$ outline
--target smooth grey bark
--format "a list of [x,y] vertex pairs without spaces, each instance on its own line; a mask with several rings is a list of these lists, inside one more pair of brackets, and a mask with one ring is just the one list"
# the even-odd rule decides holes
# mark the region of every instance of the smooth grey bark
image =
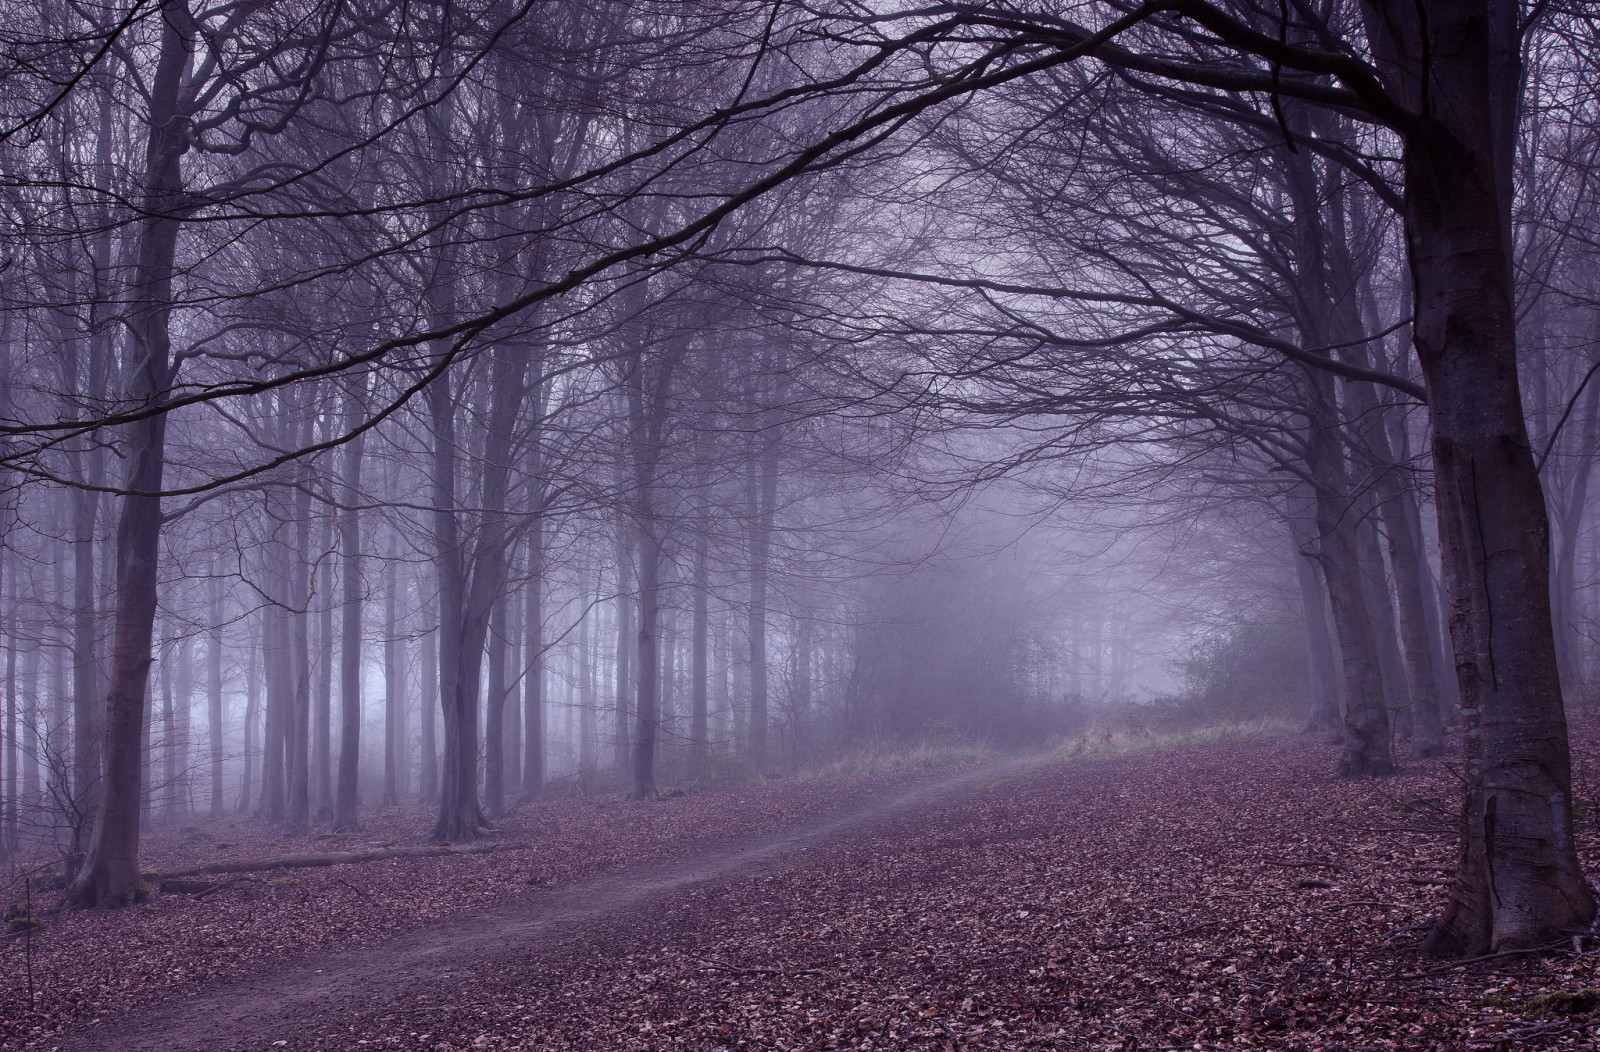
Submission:
[[[292,679],[286,758],[288,776],[285,826],[298,830],[310,826],[312,681],[309,633],[311,590],[311,481],[309,470],[301,468],[293,504],[294,524],[294,550],[291,557],[290,587],[291,605],[288,620],[289,642],[288,653]],[[303,401],[294,406],[300,422],[295,436],[299,449],[311,445],[313,415]]]
[[391,543],[384,578],[384,634],[383,651],[384,673],[384,712],[382,806],[389,807],[399,803],[398,775],[397,771],[399,762],[398,711],[402,687],[400,683],[399,632],[397,597],[399,582],[397,569],[398,547]]
[[[361,680],[363,599],[361,555],[361,472],[365,437],[363,432],[346,443],[340,491],[343,507],[339,513],[338,530],[341,566],[340,715],[339,757],[332,827],[337,830],[354,830],[358,825],[360,741],[362,717]],[[356,429],[364,415],[364,376],[345,391],[344,428],[347,434]],[[427,685],[423,686],[424,709],[429,705]]]
[[524,635],[523,660],[524,750],[521,785],[522,800],[530,802],[542,796],[545,777],[546,726],[544,696],[545,645],[543,635],[543,580],[545,572],[545,530],[542,521],[536,521],[528,533],[528,581],[524,591],[523,631]]
[[[1326,370],[1304,369],[1304,459],[1307,481],[1312,488],[1318,558],[1327,590],[1343,675],[1344,748],[1336,771],[1340,777],[1353,778],[1387,775],[1394,770],[1378,634],[1372,620],[1375,605],[1363,558],[1359,512],[1353,498],[1334,380]],[[1317,175],[1308,155],[1282,152],[1293,211],[1294,258],[1298,282],[1298,322],[1303,341],[1311,348],[1328,348],[1338,344],[1336,311],[1341,292],[1333,287]],[[1304,107],[1292,106],[1287,112],[1298,127],[1305,118]]]
[[[263,611],[263,643],[262,648],[265,696],[262,766],[258,813],[264,822],[282,824],[287,814],[287,746],[292,705],[293,679],[289,656],[287,602],[288,548],[275,532],[263,547],[268,602]],[[269,490],[268,501],[275,501],[275,494]]]
[[689,769],[691,779],[705,778],[709,757],[708,703],[709,653],[709,505],[702,495],[695,539],[691,582],[692,598]]
[[505,721],[508,691],[506,634],[507,630],[507,598],[503,591],[491,600],[488,636],[486,642],[488,674],[485,720],[485,758],[484,811],[490,819],[501,819],[506,813]]
[[[632,666],[635,646],[633,622],[634,606],[631,593],[633,587],[631,559],[626,555],[628,544],[618,541],[616,609],[615,623],[617,634],[615,649],[614,742],[614,761],[619,772],[626,775],[631,747],[630,724],[634,709],[631,699],[633,688]],[[619,536],[625,536],[628,532],[625,523],[619,532]]]
[[577,670],[578,678],[578,769],[585,774],[595,771],[597,761],[596,662],[598,656],[594,641],[598,633],[594,619],[596,598],[585,593],[580,596],[583,614],[578,627]]
[[748,619],[749,677],[748,751],[751,768],[758,774],[765,773],[768,763],[769,699],[767,639],[768,599],[771,541],[775,520],[779,459],[779,429],[770,425],[757,438],[758,449],[747,480],[747,504],[750,523],[750,602]]
[[1315,538],[1308,522],[1302,530],[1291,529],[1294,552],[1293,558],[1306,632],[1311,705],[1304,731],[1332,731],[1339,727],[1338,674],[1335,666],[1333,645],[1329,630],[1326,595],[1314,551]]
[[208,658],[208,729],[210,784],[209,816],[214,819],[223,817],[226,813],[224,779],[224,738],[225,732],[223,703],[224,595],[222,579],[218,568],[214,566],[212,576],[208,583],[210,632]]
[[420,642],[421,663],[420,743],[421,747],[419,792],[423,800],[430,801],[437,799],[439,788],[437,723],[439,693],[438,663],[437,658],[438,634],[436,629],[427,633]]
[[1465,786],[1456,877],[1448,906],[1425,944],[1428,951],[1472,954],[1541,945],[1569,929],[1585,929],[1595,915],[1595,897],[1582,873],[1573,837],[1570,756],[1549,597],[1549,524],[1524,416],[1518,373],[1512,232],[1513,172],[1521,81],[1520,6],[1510,0],[1364,0],[1367,30],[1386,88],[1409,113],[1403,134],[1405,187],[1404,217],[1415,308],[1413,340],[1429,397],[1440,541],[1465,736]]
[[316,821],[324,823],[330,821],[333,813],[334,781],[332,757],[332,713],[334,642],[332,587],[333,583],[333,540],[337,515],[331,513],[324,518],[323,534],[319,547],[321,554],[317,571],[318,621],[312,727],[312,796]]
[[258,745],[256,735],[259,713],[260,686],[259,677],[259,665],[262,648],[262,631],[258,626],[250,641],[246,667],[246,710],[244,719],[241,782],[238,811],[244,814],[250,813],[252,804],[254,766]]
[[[1550,500],[1553,523],[1556,527],[1550,590],[1559,671],[1563,685],[1568,691],[1583,680],[1585,647],[1581,631],[1576,557],[1582,532],[1593,466],[1600,452],[1600,382],[1591,381],[1584,392],[1576,448],[1567,458],[1571,464],[1561,500]],[[1549,478],[1551,457],[1546,461],[1544,477]]]
[[508,679],[502,737],[505,769],[506,794],[520,797],[522,784],[523,738],[523,688],[526,680],[523,657],[523,631],[524,603],[521,596],[514,593],[507,597],[505,659]]
[[[143,784],[141,747],[157,594],[162,481],[165,457],[166,415],[156,413],[123,427],[125,486],[118,526],[116,612],[106,724],[105,768],[97,817],[84,864],[69,890],[68,900],[80,907],[127,905],[149,894],[139,872],[140,807]],[[169,0],[161,9],[160,45],[148,83],[147,140],[133,279],[125,321],[131,347],[125,397],[134,405],[161,406],[171,383],[169,327],[177,236],[181,224],[176,209],[183,187],[181,160],[191,145],[179,108],[193,27],[184,0]]]
[[[18,768],[17,642],[15,626],[15,603],[9,608],[4,606],[4,590],[0,587],[0,611],[4,611],[7,627],[5,638],[5,693],[3,771],[3,799],[0,803],[0,853],[8,854],[17,850],[19,813],[18,798],[19,783]],[[0,586],[9,578],[7,549],[0,547]]]

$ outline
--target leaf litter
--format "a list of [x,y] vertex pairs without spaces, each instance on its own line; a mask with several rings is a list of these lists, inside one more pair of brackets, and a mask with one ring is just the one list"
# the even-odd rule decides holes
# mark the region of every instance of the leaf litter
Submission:
[[[1311,1050],[1595,1048],[1600,1017],[1600,936],[1576,934],[1543,952],[1461,962],[1420,957],[1417,948],[1444,901],[1454,853],[1455,778],[1441,761],[1411,762],[1397,778],[1347,783],[1329,777],[1337,749],[1324,738],[1284,737],[1154,748],[1119,756],[1053,762],[722,879],[710,880],[598,918],[527,957],[453,961],[449,973],[421,976],[411,995],[297,1023],[289,1034],[254,1035],[256,1047],[457,1049],[1079,1049],[1127,1052],[1231,1048]],[[503,853],[307,870],[298,887],[243,887],[206,898],[164,897],[153,912],[54,916],[33,944],[39,997],[31,1014],[9,983],[0,1006],[0,1047],[51,1047],[50,1036],[137,1004],[161,1001],[296,957],[487,907],[541,882],[554,885],[649,860],[686,859],[729,837],[758,836],[819,812],[846,812],[877,792],[921,774],[701,792],[647,805],[546,804],[506,822]],[[1600,867],[1600,720],[1573,720],[1579,847],[1589,873]],[[421,839],[421,813],[368,825],[397,842]],[[173,864],[196,857],[168,844]]]

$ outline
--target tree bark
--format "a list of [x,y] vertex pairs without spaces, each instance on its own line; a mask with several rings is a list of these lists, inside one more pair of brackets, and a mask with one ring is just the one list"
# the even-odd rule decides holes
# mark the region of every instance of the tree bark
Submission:
[[498,820],[506,814],[505,746],[505,719],[508,690],[506,633],[507,629],[507,598],[503,592],[492,599],[487,642],[487,658],[488,672],[485,729],[485,783],[484,810],[490,819]]
[[438,633],[436,628],[421,639],[421,682],[420,716],[421,730],[420,795],[424,801],[436,801],[439,789],[437,725],[436,720],[440,700],[437,653]]
[[210,595],[210,642],[208,668],[208,729],[210,780],[210,795],[209,814],[212,819],[222,818],[226,813],[224,784],[223,637],[224,602],[223,585],[219,567],[214,566],[212,578],[208,583]]
[[1549,525],[1523,412],[1518,373],[1511,217],[1518,100],[1521,92],[1519,7],[1510,0],[1366,0],[1368,32],[1391,92],[1414,114],[1404,132],[1405,227],[1415,302],[1414,342],[1429,397],[1441,549],[1465,735],[1465,788],[1456,879],[1448,906],[1425,945],[1430,951],[1474,954],[1540,945],[1564,930],[1585,928],[1595,915],[1595,899],[1581,871],[1573,841],[1570,759],[1549,599]]
[[399,802],[397,769],[398,765],[398,711],[401,687],[399,683],[397,592],[399,587],[397,570],[398,548],[392,543],[384,580],[384,716],[382,805],[386,807],[396,806]]
[[[363,588],[361,574],[361,470],[364,447],[364,432],[349,441],[345,448],[341,495],[343,506],[339,514],[338,529],[341,558],[340,729],[338,770],[332,827],[337,830],[353,830],[358,826],[360,739],[362,716],[361,688]],[[365,385],[364,376],[347,390],[344,411],[344,428],[347,434],[360,424],[365,406],[360,394]],[[424,683],[424,708],[429,704],[427,687]]]
[[700,779],[706,776],[708,759],[708,686],[709,636],[708,582],[709,540],[709,504],[702,498],[694,551],[692,574],[691,683],[689,769],[691,779]]
[[[118,526],[116,612],[107,713],[105,765],[98,815],[85,862],[69,892],[69,900],[80,907],[119,906],[143,899],[149,893],[139,874],[140,805],[142,794],[142,736],[157,594],[162,479],[165,455],[166,414],[158,413],[124,426],[125,490]],[[161,47],[150,80],[144,191],[127,325],[130,340],[128,398],[135,405],[161,406],[171,383],[169,327],[176,246],[180,220],[173,209],[183,186],[180,161],[191,143],[178,109],[192,28],[184,0],[171,0],[162,8]]]
[[545,777],[545,737],[544,698],[543,579],[545,571],[543,522],[536,522],[531,529],[528,542],[528,582],[524,592],[524,637],[523,686],[525,751],[522,770],[521,795],[525,802],[537,800],[542,794]]
[[768,591],[771,539],[775,518],[778,471],[778,433],[776,427],[768,427],[759,438],[760,448],[749,484],[751,579],[748,627],[750,691],[748,727],[750,765],[757,774],[765,773],[768,761],[769,710],[767,641]]
[[[332,709],[334,645],[332,588],[333,582],[333,559],[325,554],[319,562],[317,595],[319,599],[316,669],[312,734],[312,793],[316,820],[324,823],[331,820],[333,812],[334,780],[332,758]],[[332,553],[337,514],[331,511],[324,519],[324,530],[319,549],[322,553]]]
[[[308,471],[302,468],[293,504],[295,548],[291,558],[289,629],[289,661],[292,672],[292,706],[289,713],[287,748],[288,785],[285,824],[290,829],[301,830],[310,826],[311,754],[311,668],[309,638],[311,587],[310,545],[311,531],[310,515],[311,481]],[[295,407],[301,419],[296,435],[299,449],[311,445],[313,415],[302,401]]]
[[259,713],[259,679],[258,674],[263,630],[258,629],[250,641],[246,670],[246,688],[247,698],[243,732],[243,747],[241,783],[238,811],[244,814],[250,813],[251,809],[254,758],[257,746],[255,734]]
[[1305,729],[1309,732],[1333,730],[1340,725],[1337,673],[1326,611],[1326,596],[1314,550],[1315,537],[1308,523],[1304,529],[1291,529],[1291,538],[1294,542],[1294,561],[1307,639],[1308,665],[1310,680],[1311,705]]

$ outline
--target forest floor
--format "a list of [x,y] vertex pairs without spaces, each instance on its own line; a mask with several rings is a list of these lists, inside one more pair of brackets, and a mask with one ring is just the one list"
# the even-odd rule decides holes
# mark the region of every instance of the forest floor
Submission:
[[[1425,924],[1441,909],[1453,855],[1456,780],[1442,761],[1411,762],[1393,779],[1344,783],[1329,777],[1338,752],[1326,739],[1285,736],[1144,748],[1119,754],[1012,758],[961,767],[699,792],[644,804],[561,802],[521,809],[488,855],[384,861],[261,875],[202,897],[170,895],[133,912],[49,915],[41,932],[0,946],[0,1047],[50,1049],[892,1049],[1423,1049],[1600,1048],[1600,937],[1539,955],[1466,962],[1422,958],[1416,951]],[[248,823],[204,825],[153,850],[151,865],[306,849]],[[1574,721],[1580,843],[1589,873],[1600,872],[1600,720]],[[370,821],[361,842],[421,842],[425,817],[412,811]],[[25,988],[23,942],[32,943],[33,1008]]]

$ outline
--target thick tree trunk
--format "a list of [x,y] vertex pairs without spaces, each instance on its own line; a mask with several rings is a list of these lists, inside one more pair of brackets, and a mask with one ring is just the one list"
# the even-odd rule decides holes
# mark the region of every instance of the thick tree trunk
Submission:
[[[1372,621],[1375,596],[1364,569],[1358,510],[1352,496],[1338,405],[1332,376],[1321,369],[1305,370],[1304,414],[1308,425],[1303,454],[1309,483],[1313,488],[1318,560],[1322,567],[1343,670],[1344,749],[1337,770],[1339,777],[1353,778],[1386,775],[1393,771],[1389,720],[1378,635]],[[1302,340],[1325,357],[1336,340],[1339,302],[1353,295],[1330,271],[1321,189],[1308,153],[1284,153],[1293,204],[1294,256],[1303,304],[1299,324]],[[1304,110],[1297,105],[1288,112],[1297,125],[1304,121]],[[1381,597],[1387,608],[1387,591]]]
[[[1339,777],[1352,778],[1387,775],[1393,771],[1388,712],[1384,701],[1365,582],[1358,554],[1342,455],[1338,445],[1337,424],[1331,410],[1313,413],[1306,463],[1314,480],[1318,554],[1339,646],[1344,688],[1343,706],[1344,748],[1337,770]],[[1324,378],[1312,378],[1313,383],[1321,384]]]
[[[142,786],[142,735],[157,595],[159,546],[166,417],[157,413],[124,427],[122,452],[127,470],[117,537],[116,623],[107,706],[105,766],[98,814],[85,862],[70,890],[69,900],[81,907],[126,905],[147,895],[138,867]],[[136,275],[128,300],[129,363],[128,396],[131,403],[160,406],[170,386],[170,317],[176,244],[180,221],[172,209],[182,188],[181,159],[191,142],[177,107],[189,53],[188,9],[175,0],[162,10],[161,46],[150,80],[143,216],[138,233]]]
[[435,442],[432,479],[435,556],[439,596],[438,658],[438,690],[443,729],[438,812],[431,838],[437,841],[472,839],[487,825],[478,805],[477,775],[478,662],[463,661],[464,578],[455,508],[456,466],[453,409],[447,374],[436,379],[427,394]]
[[1441,550],[1465,733],[1465,786],[1457,874],[1448,906],[1427,943],[1432,952],[1481,953],[1543,944],[1568,929],[1585,928],[1595,915],[1595,898],[1580,869],[1573,838],[1570,761],[1549,600],[1549,525],[1525,423],[1518,378],[1511,226],[1512,178],[1520,79],[1519,7],[1510,0],[1368,0],[1369,31],[1393,92],[1415,115],[1405,133],[1405,226],[1414,291],[1414,342],[1429,395]]

